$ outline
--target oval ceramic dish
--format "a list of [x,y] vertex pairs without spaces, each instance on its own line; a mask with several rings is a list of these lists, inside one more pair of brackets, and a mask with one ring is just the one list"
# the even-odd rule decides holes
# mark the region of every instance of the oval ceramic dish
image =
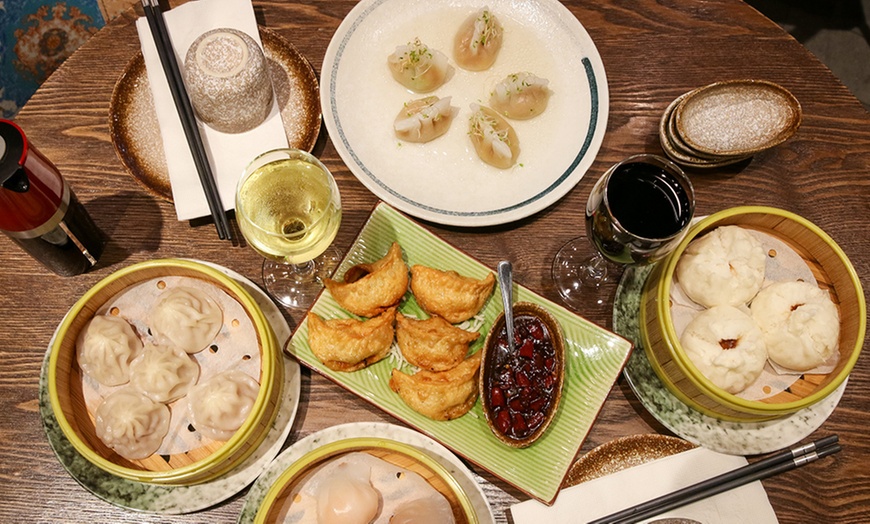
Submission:
[[[496,318],[488,334],[482,350],[481,371],[479,375],[479,388],[483,412],[488,425],[495,436],[506,445],[519,448],[530,446],[544,434],[556,414],[560,402],[565,370],[564,341],[562,330],[558,322],[544,307],[528,302],[518,302],[514,304],[515,334],[520,327],[516,320],[528,315],[541,322],[547,333],[554,352],[552,370],[546,369],[547,364],[543,357],[536,359],[534,353],[524,355],[521,347],[514,348],[516,359],[512,360],[497,340],[505,329],[504,312]],[[533,408],[535,401],[545,402],[546,410],[537,428],[521,438],[516,438],[506,433],[500,426],[499,415],[503,413],[510,419],[506,423],[513,428],[518,417],[523,427],[532,422],[522,415],[521,411],[531,412],[533,416],[540,411]],[[500,406],[495,405],[493,391],[500,379],[497,375],[506,366],[510,368],[513,380],[520,382],[514,392],[499,390]],[[555,377],[555,383],[548,387],[551,398],[538,397],[533,393],[526,399],[527,392],[534,392],[550,375]],[[513,406],[514,401],[518,404],[516,410]],[[529,381],[524,387],[521,381]],[[539,373],[548,377],[538,377]],[[519,379],[520,374],[527,378]]]
[[[640,313],[641,339],[652,367],[668,389],[685,404],[705,414],[725,420],[744,421],[773,419],[804,409],[827,397],[841,385],[850,373],[862,348],[866,325],[866,305],[859,278],[845,254],[827,234],[806,219],[784,210],[768,207],[749,206],[727,209],[709,216],[695,224],[675,251],[653,269],[643,288]],[[804,374],[786,390],[759,400],[748,400],[726,392],[714,385],[690,361],[680,345],[671,314],[671,293],[675,268],[680,257],[690,242],[707,232],[724,225],[736,225],[769,234],[794,249],[812,271],[820,287],[830,292],[832,300],[838,306],[840,318],[839,358],[832,372],[821,374]]]
[[355,452],[362,452],[382,460],[393,466],[416,473],[449,502],[457,524],[477,524],[479,520],[469,498],[457,481],[446,469],[443,465],[422,451],[413,446],[385,438],[371,437],[357,437],[331,442],[309,452],[293,463],[281,474],[266,493],[254,520],[256,524],[280,522],[287,511],[292,511],[293,504],[304,502],[300,490],[313,472],[323,465],[342,456]]
[[[100,281],[79,299],[62,322],[50,350],[48,385],[51,406],[62,432],[78,453],[100,469],[118,477],[142,482],[160,484],[190,485],[215,479],[233,468],[251,455],[266,435],[275,416],[282,392],[283,372],[280,349],[271,327],[256,302],[240,284],[220,271],[200,263],[186,260],[165,259],[138,263],[118,271]],[[164,289],[175,283],[202,287],[209,290],[224,310],[224,325],[211,347],[193,355],[202,370],[199,383],[223,369],[253,367],[247,372],[258,380],[260,387],[253,406],[245,422],[227,442],[212,440],[190,430],[183,417],[173,423],[164,445],[169,442],[171,453],[161,449],[149,457],[139,460],[126,460],[103,443],[96,434],[94,412],[102,396],[102,391],[93,392],[92,381],[83,375],[76,358],[76,340],[81,329],[97,314],[129,313],[133,302],[141,302],[143,308]],[[231,338],[238,328],[250,330],[238,346]],[[184,399],[179,399],[179,408],[171,411],[185,414]],[[132,323],[142,319],[124,316]],[[140,334],[148,330],[137,325]]]
[[748,156],[780,144],[792,136],[800,126],[802,115],[800,104],[790,92],[777,84],[761,80],[734,80],[714,83],[689,92],[674,110],[674,124],[679,135],[687,145],[701,153],[720,156]]

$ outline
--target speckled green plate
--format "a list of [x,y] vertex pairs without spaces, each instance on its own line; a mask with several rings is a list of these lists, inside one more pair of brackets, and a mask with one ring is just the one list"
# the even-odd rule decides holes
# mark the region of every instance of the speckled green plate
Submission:
[[[78,483],[98,497],[117,506],[140,511],[164,514],[183,514],[202,510],[229,498],[242,490],[256,479],[279,453],[287,438],[297,411],[301,387],[300,369],[298,363],[289,358],[284,358],[284,389],[278,413],[264,440],[254,453],[236,468],[216,480],[191,486],[172,486],[143,483],[116,477],[95,466],[78,453],[64,435],[52,410],[48,393],[47,369],[50,352],[49,348],[43,365],[39,386],[40,413],[48,442],[62,465]],[[244,277],[229,269],[203,262],[222,271],[237,280],[254,298],[271,324],[279,341],[286,341],[290,336],[290,329],[281,312],[262,290]]]
[[661,423],[676,434],[693,443],[723,453],[738,455],[752,455],[772,452],[795,444],[811,434],[823,424],[835,409],[845,389],[847,381],[826,398],[810,407],[785,417],[761,422],[729,422],[707,416],[689,407],[674,396],[663,384],[652,368],[640,343],[638,320],[641,291],[652,266],[638,267],[628,266],[622,276],[614,302],[613,325],[616,332],[635,342],[636,349],[632,354],[625,368],[624,374],[632,390],[647,410]]
[[[451,421],[434,421],[411,410],[388,386],[391,371],[397,364],[389,358],[354,373],[335,372],[322,365],[309,349],[307,320],[300,324],[287,349],[304,364],[394,416],[430,436],[455,452],[542,502],[551,502],[631,351],[631,343],[521,286],[517,286],[515,300],[537,303],[553,314],[560,323],[565,335],[566,363],[565,381],[559,411],[547,432],[532,446],[522,449],[511,448],[498,441],[487,426],[479,401],[467,415]],[[375,209],[336,273],[340,278],[351,265],[377,260],[383,256],[393,241],[399,241],[409,265],[418,264],[456,271],[465,276],[481,278],[492,270],[453,247],[385,203],[381,203]],[[492,323],[502,311],[501,301],[496,296],[488,301],[481,312],[484,319],[480,337],[472,347],[472,352],[479,350]],[[311,310],[324,318],[350,317],[349,313],[340,308],[328,292],[323,292]],[[419,314],[419,309],[412,297],[406,296],[400,311]]]

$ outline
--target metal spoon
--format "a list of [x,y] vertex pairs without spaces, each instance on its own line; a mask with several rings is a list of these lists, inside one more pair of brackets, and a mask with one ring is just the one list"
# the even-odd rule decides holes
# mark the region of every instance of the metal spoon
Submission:
[[508,261],[501,261],[498,265],[498,277],[503,304],[508,346],[510,353],[515,350],[514,331],[512,284],[512,264]]

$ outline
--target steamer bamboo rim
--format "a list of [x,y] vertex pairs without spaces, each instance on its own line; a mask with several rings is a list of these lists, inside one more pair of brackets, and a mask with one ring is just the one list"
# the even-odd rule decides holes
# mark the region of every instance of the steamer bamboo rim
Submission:
[[[866,332],[866,304],[861,283],[856,271],[845,253],[829,235],[810,221],[792,212],[777,208],[762,206],[738,206],[712,214],[694,224],[687,234],[674,251],[663,260],[659,281],[655,289],[656,313],[659,317],[658,323],[664,332],[665,339],[671,342],[668,348],[679,371],[688,378],[703,394],[747,415],[755,415],[754,420],[770,419],[796,412],[820,401],[835,391],[848,377],[855,365],[862,349]],[[719,226],[736,223],[728,220],[747,215],[772,216],[793,222],[809,231],[824,243],[840,264],[848,279],[849,290],[836,289],[840,304],[844,300],[840,295],[846,291],[854,294],[855,310],[852,314],[858,321],[854,345],[846,350],[839,348],[841,359],[848,353],[843,365],[828,383],[800,400],[774,403],[745,399],[727,392],[713,384],[688,358],[683,350],[676,333],[669,303],[675,269],[679,260],[689,243],[700,235]],[[645,346],[652,367],[665,384],[681,401],[709,415],[726,420],[741,420],[735,417],[723,416],[698,405],[675,386],[654,357],[652,349]],[[645,338],[645,314],[643,305],[641,311],[642,330]],[[841,310],[841,330],[844,315]]]
[[454,511],[454,515],[459,512],[465,520],[457,520],[458,524],[479,524],[479,519],[468,496],[454,476],[448,471],[446,467],[422,450],[411,445],[385,438],[375,437],[356,437],[331,442],[309,452],[294,462],[278,476],[265,495],[254,519],[255,524],[275,522],[275,512],[281,509],[282,498],[287,496],[302,478],[314,468],[352,452],[375,452],[370,454],[391,463],[389,459],[383,457],[377,452],[385,452],[406,457],[430,472],[442,482],[449,493],[446,493],[435,487],[447,499]]
[[[235,467],[254,452],[277,414],[277,400],[280,396],[283,382],[283,364],[278,342],[266,317],[252,296],[235,280],[217,269],[199,262],[183,259],[156,259],[130,265],[109,275],[90,288],[71,308],[58,328],[51,349],[48,372],[48,388],[51,407],[63,433],[75,450],[89,462],[106,472],[118,477],[145,483],[175,485],[190,485],[215,479]],[[75,340],[79,332],[70,333],[71,329],[78,323],[80,329],[98,309],[116,295],[129,287],[162,276],[183,276],[200,279],[214,285],[239,303],[253,325],[258,341],[260,356],[259,390],[251,412],[234,435],[205,457],[185,466],[158,471],[130,467],[114,462],[90,446],[76,428],[80,422],[93,426],[94,420],[84,407],[78,413],[70,403],[85,402],[80,396],[72,400],[69,386],[64,392],[59,383],[64,374],[69,374],[71,369],[59,369],[62,352],[72,350],[71,365],[78,368]],[[72,343],[64,342],[70,336]]]

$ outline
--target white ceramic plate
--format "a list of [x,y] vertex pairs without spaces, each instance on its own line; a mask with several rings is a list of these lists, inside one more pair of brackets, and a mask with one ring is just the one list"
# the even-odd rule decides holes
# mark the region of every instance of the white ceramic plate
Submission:
[[[414,216],[446,225],[481,226],[505,223],[524,218],[556,202],[576,185],[594,160],[603,139],[607,122],[609,98],[603,64],[592,40],[577,18],[557,0],[526,2],[492,0],[487,3],[505,28],[503,47],[494,65],[487,71],[469,72],[455,66],[452,56],[453,37],[462,21],[484,5],[470,0],[362,0],[345,18],[327,47],[321,77],[321,100],[323,117],[331,139],[351,172],[379,198]],[[525,70],[548,80],[552,95],[545,113],[531,120],[511,122],[519,137],[521,150],[517,165],[504,171],[490,166],[479,160],[467,135],[470,103],[487,103],[492,88],[507,75]],[[393,79],[387,67],[387,56],[416,37],[446,55],[454,69],[453,77],[436,91],[422,95],[410,92]],[[401,143],[394,135],[393,121],[405,102],[428,95],[449,96],[459,112],[447,134],[426,144]]]
[[614,331],[635,342],[635,348],[624,370],[624,374],[632,390],[647,410],[663,425],[686,440],[718,452],[737,455],[753,455],[771,452],[793,445],[811,434],[823,424],[835,409],[845,389],[847,381],[826,398],[812,406],[785,417],[761,422],[733,422],[720,420],[703,414],[689,407],[674,396],[661,381],[652,368],[640,343],[638,320],[641,290],[651,267],[637,267],[627,266],[619,285],[614,303],[613,323]]
[[239,520],[239,524],[248,524],[253,522],[266,494],[281,474],[297,460],[309,452],[329,443],[350,438],[365,437],[383,438],[410,445],[422,450],[447,469],[460,485],[468,497],[481,524],[489,524],[495,522],[491,509],[482,490],[469,469],[454,455],[448,450],[433,440],[415,431],[391,424],[370,422],[372,423],[351,423],[331,427],[312,434],[296,443],[279,455],[255,483],[249,491]]
[[[284,358],[284,389],[278,413],[264,440],[253,454],[229,473],[215,480],[191,486],[172,486],[143,483],[116,477],[93,465],[77,452],[61,431],[50,404],[47,380],[47,365],[50,352],[49,348],[42,369],[39,387],[40,412],[48,441],[62,465],[76,481],[99,498],[121,507],[146,512],[165,514],[183,514],[202,510],[229,498],[242,490],[259,476],[281,450],[292,427],[297,411],[301,387],[300,368],[298,363],[288,357]],[[282,314],[268,296],[248,279],[229,269],[214,264],[199,261],[221,271],[238,281],[254,298],[271,324],[281,345],[290,337],[290,329]],[[48,343],[50,349],[54,339]]]
[[[561,483],[593,424],[631,350],[631,343],[519,285],[515,285],[515,300],[536,303],[552,314],[559,322],[564,334],[566,358],[565,377],[559,409],[548,430],[531,446],[520,449],[509,447],[495,437],[487,424],[479,401],[465,415],[450,421],[432,420],[412,410],[388,386],[393,367],[402,367],[394,359],[387,358],[356,372],[336,372],[323,365],[309,348],[307,318],[300,323],[286,349],[304,364],[350,391],[433,438],[450,449],[541,501],[550,502],[556,497]],[[379,203],[336,272],[340,279],[351,265],[372,262],[382,257],[394,241],[398,242],[409,265],[420,264],[443,270],[452,270],[466,276],[480,279],[493,271],[447,243],[385,203]],[[470,347],[472,353],[480,349],[487,333],[503,309],[497,290],[479,313],[483,318],[480,337]],[[328,292],[323,292],[312,308],[313,313],[327,319],[349,317]],[[399,311],[420,318],[422,311],[409,293],[399,307]]]

